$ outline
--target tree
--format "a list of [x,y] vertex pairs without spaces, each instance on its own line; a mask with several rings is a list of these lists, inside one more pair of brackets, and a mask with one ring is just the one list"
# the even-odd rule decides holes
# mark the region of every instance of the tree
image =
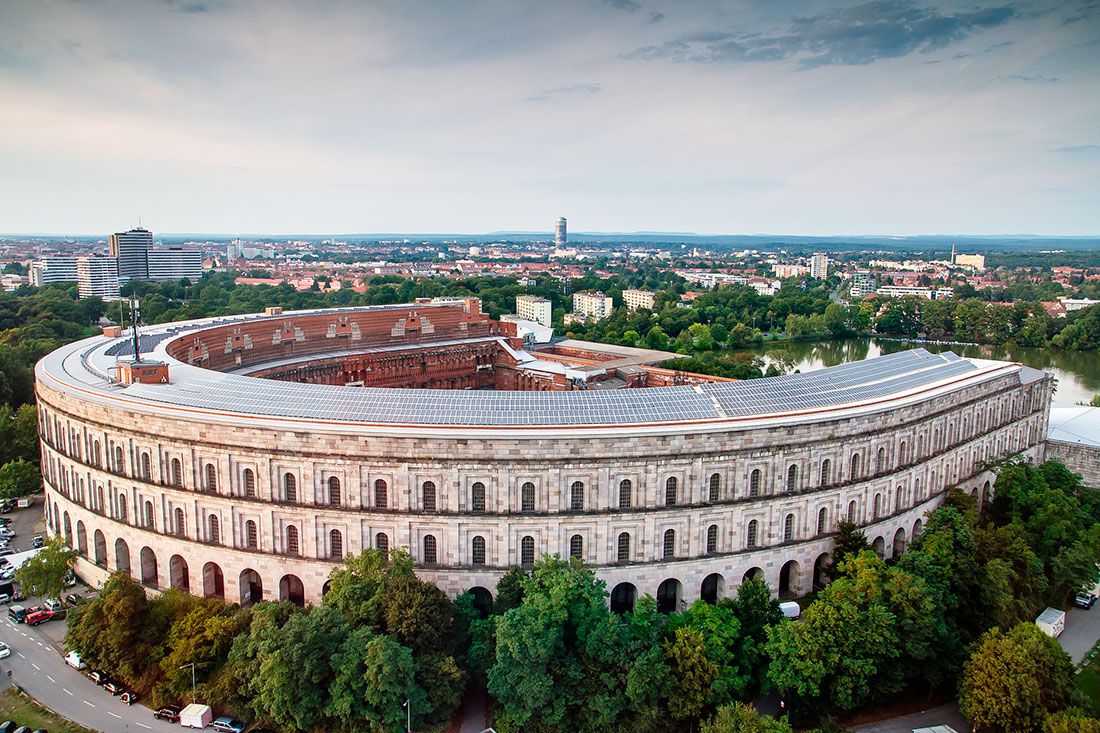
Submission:
[[683,627],[675,630],[673,638],[664,644],[672,677],[672,685],[668,703],[670,712],[674,719],[684,721],[697,719],[711,699],[712,695],[711,687],[718,675],[718,667],[707,659],[704,636],[698,629]]
[[768,629],[782,621],[783,617],[778,600],[773,598],[769,587],[761,578],[752,577],[739,585],[736,599],[723,599],[719,605],[730,605],[740,624],[742,647],[741,653],[745,664],[751,672],[752,678],[749,694],[757,692],[767,683],[767,655]]
[[66,587],[66,582],[78,553],[66,544],[61,537],[55,536],[47,540],[38,553],[26,560],[20,568],[16,570],[15,577],[27,594],[51,597],[59,596]]
[[825,326],[834,337],[843,335],[848,332],[848,314],[844,306],[838,303],[831,303],[825,308],[824,317]]
[[785,718],[777,719],[767,715],[760,715],[752,704],[738,703],[719,707],[711,718],[704,722],[699,733],[793,733],[793,729]]
[[450,649],[453,642],[454,629],[452,604],[444,592],[434,585],[421,581],[414,577],[396,577],[385,582],[381,600],[381,614],[384,630],[402,644],[408,647],[417,655],[433,652],[444,652]]
[[329,588],[324,596],[323,604],[340,610],[352,626],[367,625],[377,632],[383,631],[383,587],[387,580],[400,577],[413,578],[411,557],[405,551],[395,550],[389,554],[375,549],[367,549],[356,555],[350,555],[344,559],[343,564],[330,573]]
[[388,636],[375,634],[365,627],[351,631],[331,661],[335,676],[331,685],[331,694],[326,710],[330,719],[336,723],[338,729],[351,732],[363,730],[362,722],[366,722],[371,731],[396,733],[405,730],[407,714],[404,704],[409,701],[414,725],[423,720],[431,710],[427,695],[413,680],[418,669],[410,651]]
[[1100,720],[1090,717],[1078,708],[1066,708],[1068,709],[1051,714],[1043,721],[1042,733],[1100,733]]
[[147,629],[149,605],[145,590],[124,572],[118,571],[110,576],[98,595],[88,604],[71,609],[65,639],[66,646],[79,652],[83,661],[91,668],[109,670],[123,681],[131,684],[145,672],[152,649],[152,640]]
[[846,519],[838,522],[837,534],[834,539],[834,545],[830,560],[825,570],[830,577],[837,577],[839,565],[850,556],[858,555],[862,551],[871,549],[865,534],[853,521]]
[[180,669],[184,665],[193,663],[195,679],[200,684],[213,677],[225,663],[236,636],[248,627],[249,611],[236,609],[212,599],[195,602],[194,608],[175,621],[168,632],[166,645],[169,651],[160,663],[163,681],[159,696],[167,701],[175,701],[191,696],[192,677],[190,669]]
[[42,486],[42,478],[37,466],[20,458],[0,466],[0,499],[5,500],[26,496],[39,490]]
[[1021,623],[1006,633],[997,628],[991,629],[980,638],[964,668],[960,682],[959,699],[960,710],[980,733],[988,731],[1038,731],[1047,715],[1061,710],[1066,706],[1073,688],[1073,665],[1056,641],[1043,633],[1032,623]]

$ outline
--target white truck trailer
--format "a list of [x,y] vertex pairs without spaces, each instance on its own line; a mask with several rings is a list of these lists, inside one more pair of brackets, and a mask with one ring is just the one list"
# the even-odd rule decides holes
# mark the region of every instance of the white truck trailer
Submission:
[[1056,638],[1064,631],[1065,623],[1065,612],[1061,610],[1048,607],[1039,616],[1035,622],[1039,629],[1050,636]]
[[185,727],[201,729],[205,728],[212,722],[213,718],[211,707],[203,704],[193,703],[186,706],[180,713],[179,720],[181,727]]

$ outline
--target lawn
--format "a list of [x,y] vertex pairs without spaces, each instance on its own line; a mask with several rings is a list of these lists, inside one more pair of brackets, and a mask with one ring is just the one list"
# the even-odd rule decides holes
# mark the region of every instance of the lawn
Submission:
[[95,733],[90,729],[71,723],[55,714],[30,697],[18,692],[12,687],[0,693],[0,722],[10,720],[33,729],[43,728],[55,733]]

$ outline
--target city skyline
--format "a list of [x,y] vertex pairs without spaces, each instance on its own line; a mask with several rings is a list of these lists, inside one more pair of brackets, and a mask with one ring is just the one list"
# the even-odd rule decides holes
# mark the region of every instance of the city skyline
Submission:
[[311,15],[291,4],[192,0],[120,2],[13,5],[0,12],[0,89],[11,111],[0,135],[0,231],[58,233],[114,232],[139,215],[161,232],[437,232],[552,231],[554,218],[564,213],[580,232],[678,232],[807,236],[940,234],[1088,236],[1100,233],[1100,77],[1100,9],[1085,2],[930,4],[892,0],[754,5],[747,3],[664,3],[612,0],[554,4],[485,2],[459,9],[445,4],[333,3]]

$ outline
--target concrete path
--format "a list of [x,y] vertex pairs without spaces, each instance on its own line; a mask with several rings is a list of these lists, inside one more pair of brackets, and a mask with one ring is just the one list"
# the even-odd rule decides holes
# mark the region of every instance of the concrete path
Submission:
[[910,733],[917,728],[944,725],[950,726],[958,733],[970,733],[971,728],[959,711],[956,703],[952,702],[925,711],[858,726],[851,729],[854,733]]
[[479,733],[487,727],[487,707],[486,692],[483,688],[479,687],[466,696],[462,723],[459,729],[460,733]]

